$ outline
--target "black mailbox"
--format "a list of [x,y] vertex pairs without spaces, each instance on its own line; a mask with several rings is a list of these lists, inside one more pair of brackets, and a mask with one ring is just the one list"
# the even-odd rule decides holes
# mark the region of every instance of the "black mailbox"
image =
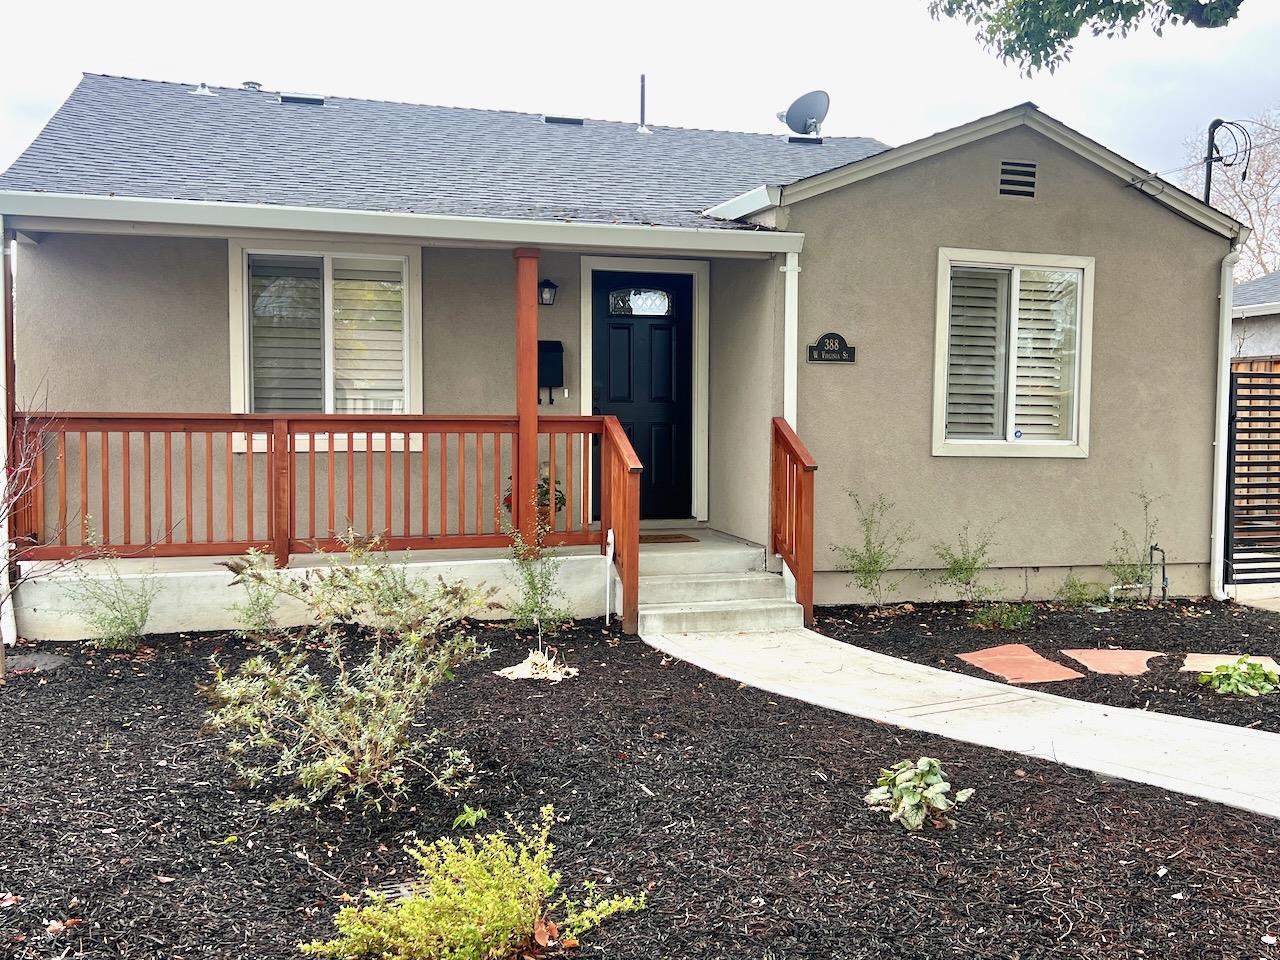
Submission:
[[538,357],[537,382],[538,388],[552,390],[564,387],[564,349],[562,341],[538,340]]

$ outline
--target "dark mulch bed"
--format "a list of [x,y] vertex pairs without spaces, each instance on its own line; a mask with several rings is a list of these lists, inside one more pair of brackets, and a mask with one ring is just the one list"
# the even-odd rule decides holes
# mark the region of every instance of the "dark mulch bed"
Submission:
[[[472,753],[483,776],[468,802],[528,819],[547,801],[560,812],[558,861],[568,880],[595,877],[606,890],[649,890],[650,907],[592,934],[580,956],[626,960],[739,958],[1099,957],[1228,958],[1277,956],[1265,939],[1280,932],[1280,822],[1011,755],[884,727],[749,690],[665,658],[636,642],[585,623],[564,639],[561,649],[582,674],[557,686],[501,680],[488,671],[523,657],[523,642],[494,630],[495,659],[463,670],[432,716]],[[447,832],[460,803],[420,791],[411,807],[384,817],[269,815],[262,795],[231,788],[216,742],[200,732],[203,705],[193,693],[219,638],[163,638],[149,660],[76,655],[73,664],[50,675],[20,675],[0,690],[4,766],[0,771],[0,890],[24,898],[0,909],[0,953],[8,957],[291,958],[297,941],[326,934],[337,898],[403,873],[401,846],[413,831],[430,838]],[[977,787],[956,833],[908,836],[861,801],[881,764],[923,754],[941,757],[958,785]],[[45,924],[70,917],[83,922],[52,938]]]
[[[1266,655],[1280,660],[1280,615],[1233,604],[1208,601],[1173,601],[1092,612],[1038,603],[1032,625],[1017,632],[970,627],[971,610],[954,603],[919,604],[879,611],[869,607],[841,606],[818,608],[816,630],[851,644],[906,659],[988,679],[1000,679],[959,659],[957,655],[1004,643],[1024,643],[1043,656],[1085,674],[1084,679],[1024,685],[1063,696],[1128,708],[1147,709],[1280,733],[1280,696],[1245,698],[1219,695],[1197,683],[1198,673],[1180,672],[1185,652]],[[1149,672],[1136,678],[1093,674],[1061,653],[1061,649],[1120,648],[1151,650],[1167,654],[1149,660]]]

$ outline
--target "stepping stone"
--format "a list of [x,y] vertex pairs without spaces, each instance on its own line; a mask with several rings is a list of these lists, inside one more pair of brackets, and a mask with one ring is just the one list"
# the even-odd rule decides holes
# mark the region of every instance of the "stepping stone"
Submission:
[[1158,652],[1142,650],[1112,649],[1065,649],[1060,651],[1066,656],[1080,663],[1090,671],[1101,674],[1121,676],[1139,676],[1149,671],[1149,658],[1165,655]]
[[1001,677],[1013,684],[1050,682],[1083,678],[1083,674],[1044,658],[1025,644],[1010,643],[961,654],[959,658],[978,668]]
[[[1219,665],[1235,663],[1240,658],[1240,654],[1215,654],[1187,653],[1180,672],[1211,672]],[[1280,665],[1270,656],[1250,656],[1249,661],[1260,664],[1267,670],[1280,673]]]
[[64,655],[41,652],[33,652],[24,654],[11,654],[6,657],[6,670],[15,673],[29,671],[52,671],[70,663],[70,658]]

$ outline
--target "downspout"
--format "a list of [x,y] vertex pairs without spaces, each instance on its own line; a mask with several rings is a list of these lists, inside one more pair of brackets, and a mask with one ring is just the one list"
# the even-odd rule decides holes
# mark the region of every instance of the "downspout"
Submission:
[[1221,263],[1219,299],[1218,368],[1215,419],[1212,507],[1210,589],[1214,600],[1224,601],[1230,598],[1225,586],[1225,538],[1230,534],[1226,530],[1228,417],[1229,413],[1232,329],[1233,271],[1240,257],[1239,249],[1234,246]]
[[[4,410],[0,432],[0,455],[5,459],[0,468],[0,502],[4,502],[12,456],[11,442],[16,406],[16,394],[14,346],[15,301],[14,278],[15,240],[0,214],[0,274],[3,278],[0,289],[0,315],[3,319],[3,335],[0,339],[4,355],[1,368],[4,372]],[[15,646],[17,638],[16,620],[13,602],[13,582],[11,578],[2,591],[4,599],[0,607],[0,680],[4,675],[4,645]],[[10,538],[10,515],[0,515],[0,576],[11,577],[15,574],[9,569],[12,550]]]

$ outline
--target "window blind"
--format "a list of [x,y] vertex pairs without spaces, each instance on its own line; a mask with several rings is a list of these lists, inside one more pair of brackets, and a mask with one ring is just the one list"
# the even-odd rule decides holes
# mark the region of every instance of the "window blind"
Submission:
[[334,410],[339,413],[405,413],[404,354],[404,284],[402,262],[359,259],[334,259],[333,266]]
[[1014,420],[1015,438],[1025,440],[1070,440],[1074,432],[1076,345],[1079,275],[1074,271],[1024,269],[1019,270]]
[[1003,270],[955,268],[951,274],[946,407],[946,436],[954,438],[1001,438],[1004,433],[1007,385],[1008,315],[1010,272]]
[[249,287],[251,342],[252,409],[261,412],[322,412],[324,408],[324,347],[323,262],[321,258],[250,255],[249,261]]

